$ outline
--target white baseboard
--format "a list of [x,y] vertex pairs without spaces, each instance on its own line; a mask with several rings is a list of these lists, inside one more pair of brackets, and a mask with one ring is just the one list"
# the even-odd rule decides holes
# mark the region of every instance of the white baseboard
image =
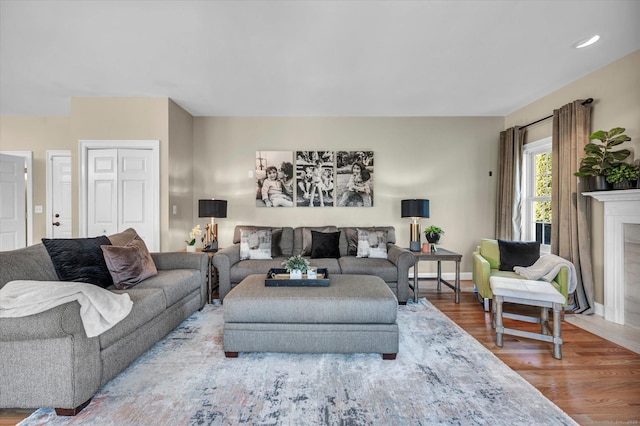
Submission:
[[595,303],[594,301],[595,316],[596,315],[603,317],[604,317],[604,305],[599,303]]
[[[443,280],[451,281],[455,280],[455,272],[449,273],[441,273]],[[472,280],[472,272],[460,272],[460,280]],[[436,278],[438,273],[420,273],[419,271],[418,277],[422,279],[423,278]],[[413,272],[410,272],[409,275],[410,279],[413,279]]]

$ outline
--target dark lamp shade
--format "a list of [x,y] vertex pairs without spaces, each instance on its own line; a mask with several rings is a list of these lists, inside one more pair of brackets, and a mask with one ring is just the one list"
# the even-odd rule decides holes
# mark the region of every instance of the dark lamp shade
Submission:
[[429,200],[423,199],[409,199],[401,201],[401,217],[416,217],[429,218]]
[[227,200],[203,199],[199,201],[199,217],[227,218]]

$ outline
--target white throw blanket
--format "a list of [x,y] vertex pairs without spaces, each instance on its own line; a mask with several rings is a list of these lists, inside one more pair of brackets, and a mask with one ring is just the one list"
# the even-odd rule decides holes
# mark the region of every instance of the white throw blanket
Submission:
[[128,294],[116,294],[92,284],[76,282],[17,280],[7,283],[0,291],[0,317],[9,318],[26,316],[42,312],[71,301],[77,300],[81,306],[80,314],[87,337],[95,337],[108,330],[130,313],[133,303]]
[[528,267],[515,266],[514,271],[525,278],[532,280],[537,280],[541,279],[550,283],[556,277],[562,267],[569,267],[569,287],[568,292],[569,294],[575,291],[577,284],[577,279],[574,265],[565,259],[556,255],[551,254],[547,254],[542,256],[532,265]]

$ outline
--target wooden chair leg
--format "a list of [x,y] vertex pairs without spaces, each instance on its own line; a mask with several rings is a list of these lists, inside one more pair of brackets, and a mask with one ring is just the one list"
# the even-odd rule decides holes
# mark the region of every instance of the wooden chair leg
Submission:
[[55,411],[58,416],[75,416],[81,411],[91,402],[91,397],[90,399],[86,401],[78,406],[74,408],[55,408]]

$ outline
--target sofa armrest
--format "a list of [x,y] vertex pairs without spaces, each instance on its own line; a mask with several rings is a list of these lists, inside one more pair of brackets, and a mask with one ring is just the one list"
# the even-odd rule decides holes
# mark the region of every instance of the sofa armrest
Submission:
[[388,260],[394,264],[397,268],[398,277],[397,278],[397,284],[398,302],[406,302],[411,297],[412,291],[409,286],[408,270],[415,265],[415,257],[409,250],[400,247],[394,244],[387,244],[387,250]]
[[492,298],[492,294],[489,281],[490,275],[490,263],[477,251],[472,253],[472,275],[473,281],[481,297],[486,298]]
[[206,271],[207,257],[206,253],[169,252],[168,252],[163,252],[159,253],[151,253],[152,258],[158,270],[189,269],[202,269]]
[[236,243],[217,252],[213,260],[213,264],[218,271],[219,289],[219,296],[222,301],[226,295],[231,289],[231,280],[230,273],[231,267],[240,261],[240,244]]
[[0,322],[0,377],[0,407],[28,408],[44,406],[67,408],[77,407],[92,397],[101,386],[100,346],[98,337],[87,338],[80,316],[80,304],[74,301],[53,308],[44,312],[24,317],[12,318],[3,318]]

